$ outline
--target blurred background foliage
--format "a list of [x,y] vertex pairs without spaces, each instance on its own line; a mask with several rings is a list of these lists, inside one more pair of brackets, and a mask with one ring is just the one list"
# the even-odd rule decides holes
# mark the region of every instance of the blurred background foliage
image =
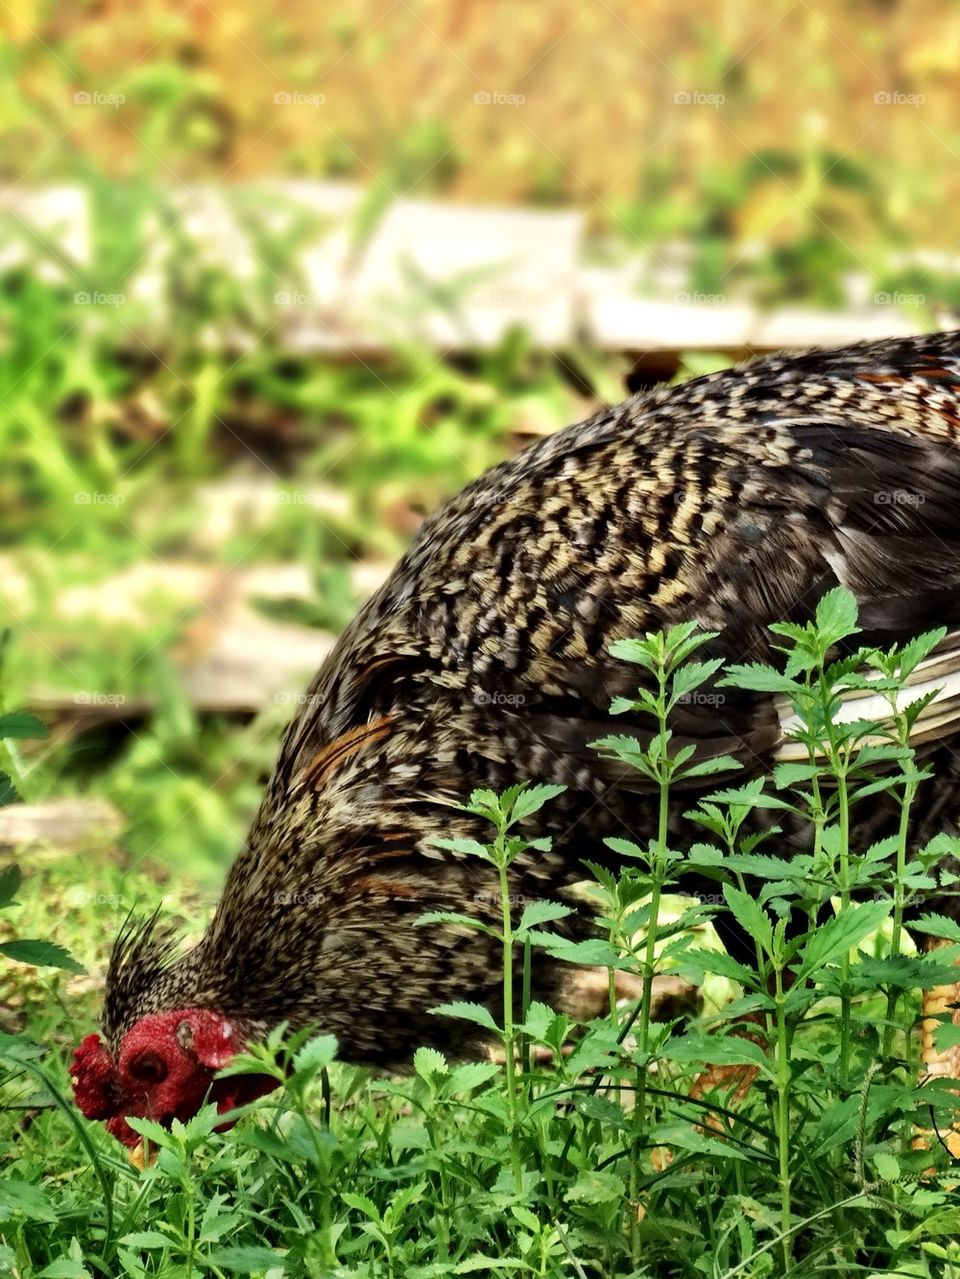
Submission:
[[[818,219],[838,220],[863,242],[879,236],[948,247],[957,235],[944,210],[957,205],[960,132],[955,93],[960,63],[960,12],[955,4],[897,0],[843,0],[817,6],[781,0],[763,6],[736,0],[708,8],[665,0],[631,1],[357,0],[348,7],[289,2],[271,13],[252,0],[218,6],[113,0],[62,5],[12,0],[0,20],[6,36],[2,87],[3,169],[10,179],[50,180],[94,170],[125,181],[165,175],[173,182],[240,180],[270,174],[346,177],[385,184],[396,195],[416,190],[460,199],[580,205],[598,226],[625,226],[630,233],[704,235],[744,242],[762,234],[785,246],[817,233]],[[76,111],[72,97],[77,90],[126,95],[123,111]],[[923,111],[875,111],[877,93],[923,94]],[[673,99],[681,93],[724,94],[723,110],[683,111]],[[522,105],[477,111],[476,93],[523,95]],[[324,101],[275,107],[276,94],[322,95]]]
[[[268,180],[343,178],[366,188],[352,231],[357,251],[395,198],[414,194],[459,203],[575,208],[587,217],[589,261],[610,263],[635,250],[680,254],[691,291],[749,295],[763,304],[843,305],[850,272],[864,274],[871,287],[920,298],[926,323],[937,307],[960,309],[960,275],[952,265],[960,168],[960,6],[895,0],[717,5],[616,0],[403,0],[327,5],[94,0],[67,5],[11,0],[0,8],[0,454],[0,608],[14,635],[5,671],[8,701],[37,705],[55,730],[27,762],[23,793],[35,802],[66,794],[106,796],[123,814],[118,864],[184,865],[215,880],[241,838],[296,698],[281,690],[197,697],[198,669],[242,682],[275,654],[280,627],[303,645],[301,687],[315,662],[309,632],[332,638],[410,540],[423,513],[515,447],[625,394],[628,353],[544,349],[518,330],[491,347],[444,354],[410,339],[365,360],[291,349],[278,322],[277,292],[301,287],[296,250],[318,227],[287,204],[271,222]],[[225,192],[256,245],[250,270],[239,271],[189,234],[181,198],[209,190]],[[49,230],[7,201],[60,184],[78,185],[87,195],[90,249],[79,266]],[[692,352],[678,376],[717,367],[724,359]],[[78,306],[78,296],[123,293],[123,305]],[[131,283],[147,261],[157,288],[141,295]]]

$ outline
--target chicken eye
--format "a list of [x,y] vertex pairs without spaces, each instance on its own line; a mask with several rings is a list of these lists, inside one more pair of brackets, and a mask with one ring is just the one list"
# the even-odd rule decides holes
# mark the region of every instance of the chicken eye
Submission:
[[130,1063],[129,1072],[137,1080],[146,1083],[160,1083],[166,1078],[168,1071],[166,1063],[157,1053],[148,1051],[140,1054]]

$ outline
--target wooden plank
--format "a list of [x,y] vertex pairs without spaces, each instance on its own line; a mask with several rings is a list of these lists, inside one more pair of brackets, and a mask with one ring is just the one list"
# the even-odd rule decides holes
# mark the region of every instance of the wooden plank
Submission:
[[626,267],[584,270],[581,277],[585,338],[590,345],[602,351],[631,353],[638,359],[693,350],[707,350],[739,356],[750,352],[834,345],[921,333],[924,327],[912,315],[894,305],[857,306],[839,312],[789,306],[766,312],[749,303],[722,296],[678,291],[670,300],[641,294],[635,265]]
[[0,808],[0,848],[10,849],[38,843],[48,843],[63,847],[76,847],[95,837],[108,838],[119,834],[125,823],[119,811],[105,800],[79,798],[57,800],[36,804],[16,803]]
[[512,327],[523,327],[536,344],[549,349],[571,345],[576,335],[575,290],[585,222],[580,212],[452,205],[434,201],[398,199],[388,205],[366,241],[358,247],[352,228],[361,200],[360,188],[353,188],[353,201],[336,183],[283,188],[315,209],[333,214],[332,230],[308,249],[304,258],[306,289],[302,296],[291,295],[285,319],[288,338],[299,349],[351,348],[363,352],[400,341],[419,340],[440,349],[482,349],[496,345]]

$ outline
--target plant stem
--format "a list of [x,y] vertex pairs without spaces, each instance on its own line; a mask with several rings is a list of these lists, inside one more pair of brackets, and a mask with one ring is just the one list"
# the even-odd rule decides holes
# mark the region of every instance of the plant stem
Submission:
[[790,1082],[789,1049],[782,966],[776,962],[775,971],[776,990],[777,1078],[777,1095],[776,1118],[781,1215],[781,1225],[784,1275],[792,1270],[792,1229],[791,1184],[789,1151],[789,1100]]
[[[844,915],[849,912],[851,902],[849,839],[849,826],[850,810],[846,774],[843,770],[838,777],[839,826],[840,838],[839,858],[841,901],[841,910]],[[841,984],[840,1001],[840,1048],[839,1063],[841,1092],[845,1092],[848,1082],[851,1039],[851,997],[849,988],[850,962],[849,951],[844,951],[840,960],[840,980]]]
[[[512,1163],[515,1187],[518,1195],[522,1194],[523,1186],[519,1142],[518,1105],[516,1078],[515,1039],[513,999],[513,936],[508,871],[505,856],[500,856],[497,860],[501,896],[503,935],[503,1038],[505,1053],[505,1067],[507,1094],[510,1118]],[[502,846],[502,836],[498,841]]]
[[[831,712],[833,692],[827,680],[826,672],[821,665],[819,676],[820,700],[823,712],[830,770],[837,783],[838,825],[839,829],[838,884],[840,892],[842,914],[847,914],[851,904],[850,863],[850,808],[847,773],[848,762],[839,744]],[[840,1019],[839,1080],[841,1093],[845,1094],[848,1086],[851,1037],[851,997],[849,988],[850,966],[849,950],[840,957]]]
[[[905,880],[910,816],[918,785],[915,780],[909,779],[904,784],[900,799],[900,806],[893,891],[894,900],[890,949],[894,958],[900,955],[905,903]],[[894,1024],[900,993],[896,988],[888,990],[882,1046],[882,1059],[889,1059],[893,1046]],[[897,711],[895,693],[891,700],[894,713],[899,745],[909,748],[909,725],[903,715]],[[910,771],[916,771],[911,755]]]

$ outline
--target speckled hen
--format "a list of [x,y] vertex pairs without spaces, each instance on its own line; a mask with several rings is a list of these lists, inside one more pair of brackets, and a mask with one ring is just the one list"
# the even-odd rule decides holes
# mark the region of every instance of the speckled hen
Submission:
[[[589,744],[610,730],[610,699],[634,691],[639,669],[611,658],[609,642],[691,618],[720,633],[713,650],[735,661],[770,659],[768,622],[807,619],[820,595],[839,582],[856,594],[867,639],[889,645],[938,624],[960,629],[960,332],[763,359],[626,401],[527,449],[479,478],[427,520],[389,580],[361,609],[318,674],[286,734],[271,782],[205,936],[183,955],[155,923],[124,931],[109,967],[102,1041],[91,1035],[78,1050],[74,1071],[79,1104],[132,1144],[126,1115],[185,1116],[198,1106],[219,1064],[282,1020],[333,1032],[346,1059],[387,1067],[402,1065],[421,1042],[457,1052],[474,1052],[467,1024],[431,1016],[428,1009],[450,999],[472,999],[496,1008],[500,979],[497,944],[465,928],[412,926],[424,910],[451,909],[495,917],[497,896],[488,867],[436,849],[433,836],[486,833],[450,806],[478,786],[500,787],[519,778],[564,783],[568,791],[528,824],[531,832],[553,835],[553,849],[514,866],[514,889],[526,899],[563,896],[608,835],[651,836],[654,801],[641,780],[600,759]],[[674,731],[705,754],[735,754],[752,773],[768,767],[783,737],[777,708],[769,696],[725,691],[725,700],[701,698],[678,713]],[[960,811],[953,700],[946,698],[928,735],[938,776],[921,794],[915,838],[956,826]],[[857,839],[886,833],[893,818],[881,799],[868,813]],[[539,962],[540,995],[563,1002],[560,972]],[[257,1087],[223,1082],[212,1090],[225,1111]],[[958,636],[949,635],[936,659],[947,683],[953,681]],[[728,929],[727,942],[736,952],[746,940]],[[690,792],[678,798],[677,817],[691,804]],[[642,735],[646,725],[616,723]]]

